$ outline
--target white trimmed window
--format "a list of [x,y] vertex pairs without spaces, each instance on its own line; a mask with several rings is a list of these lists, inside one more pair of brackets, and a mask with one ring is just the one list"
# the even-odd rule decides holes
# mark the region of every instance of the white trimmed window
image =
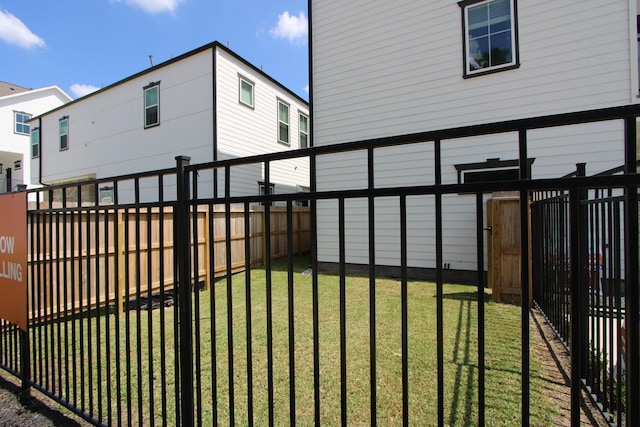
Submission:
[[31,137],[30,135],[31,143],[31,157],[35,159],[40,157],[40,129],[38,128],[33,128],[31,132]]
[[479,74],[518,67],[516,0],[466,0],[458,3],[462,9],[464,28],[464,61],[465,65],[464,76],[468,77]]
[[144,88],[144,127],[146,128],[156,126],[160,124],[159,105],[159,88],[160,82],[152,83]]
[[30,126],[27,122],[31,119],[31,115],[23,112],[19,112],[15,111],[14,114],[14,132],[18,134],[26,135],[30,135]]
[[289,105],[279,100],[278,103],[278,142],[290,145],[289,136]]
[[113,186],[104,186],[99,189],[100,201],[101,204],[113,204],[114,200],[113,195]]
[[69,121],[68,116],[63,116],[59,121],[59,151],[67,150],[69,147],[69,141],[68,137],[69,129]]
[[308,116],[301,113],[299,115],[299,148],[308,148]]
[[254,108],[254,83],[240,76],[239,81],[239,99],[240,103],[252,108]]

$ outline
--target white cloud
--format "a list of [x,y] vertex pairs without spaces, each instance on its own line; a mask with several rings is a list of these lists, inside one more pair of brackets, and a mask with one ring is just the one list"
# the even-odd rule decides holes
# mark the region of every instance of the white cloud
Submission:
[[177,8],[179,4],[186,0],[116,0],[124,3],[141,8],[145,12],[153,14],[157,13],[168,12],[173,13]]
[[308,20],[302,11],[298,16],[291,16],[287,10],[278,16],[279,17],[277,25],[268,32],[275,38],[285,38],[292,42],[295,41],[301,41],[307,37],[308,33]]
[[99,88],[95,86],[76,83],[70,87],[71,92],[75,95],[76,98],[81,97],[96,91],[101,88]]
[[309,91],[309,85],[308,85],[306,86],[305,86],[304,90],[308,95]]
[[7,11],[5,10],[0,10],[0,39],[9,44],[15,45],[19,47],[29,49],[37,47],[45,47],[45,43],[44,40],[35,34],[19,19]]

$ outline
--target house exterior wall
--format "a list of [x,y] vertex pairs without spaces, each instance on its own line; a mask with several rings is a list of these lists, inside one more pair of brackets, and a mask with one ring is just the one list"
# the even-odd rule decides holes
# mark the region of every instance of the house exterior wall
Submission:
[[[57,87],[52,86],[44,88],[26,91],[11,95],[0,97],[0,161],[3,165],[0,177],[0,192],[6,191],[5,180],[7,168],[12,168],[12,190],[15,191],[18,184],[25,184],[29,188],[33,187],[30,178],[30,149],[30,135],[15,133],[15,121],[14,112],[26,113],[32,116],[36,116],[70,101],[70,97]],[[14,167],[15,161],[20,161],[21,167],[17,171]]]
[[[292,115],[299,109],[308,115],[308,104],[232,52],[215,42],[144,71],[40,117],[42,155],[32,163],[42,162],[42,181],[49,184],[115,176],[174,167],[176,156],[183,155],[191,158],[191,165],[297,148],[297,137],[288,147],[277,143],[277,98],[290,103]],[[262,166],[231,168],[231,196],[259,195],[258,182],[263,181]],[[283,165],[273,165],[271,172],[271,182],[276,184],[276,191],[308,184],[308,168],[297,168],[289,163]],[[144,128],[144,88],[159,81],[160,125]],[[213,197],[215,180],[219,195],[224,196],[224,171],[220,170],[216,180],[213,173],[202,172],[198,192],[199,197]],[[251,109],[239,103],[239,75],[255,83],[256,106]],[[69,120],[68,149],[59,150],[59,120],[67,115]],[[175,183],[166,183],[165,197],[174,195]],[[297,132],[297,121],[292,121],[291,132]],[[155,185],[148,184],[148,191],[154,191]]]
[[[308,117],[309,113],[307,102],[281,88],[265,75],[257,73],[249,65],[238,62],[226,51],[218,50],[216,55],[217,73],[217,88],[218,160],[299,149],[300,145],[298,116],[301,112]],[[277,194],[293,192],[300,186],[309,187],[309,165],[307,159],[292,159],[272,163],[270,169],[270,180]],[[264,171],[262,165],[249,165],[231,169],[231,196],[259,194],[259,182],[264,182]],[[289,105],[289,145],[278,142],[278,99]],[[239,99],[239,82],[240,77],[250,80],[254,85],[254,108],[241,103]],[[224,174],[219,174],[219,194],[224,194]]]
[[[520,67],[464,79],[462,16],[458,1],[357,1],[312,0],[310,9],[312,34],[312,90],[315,146],[326,145],[513,119],[622,105],[638,102],[638,78],[635,0],[610,0],[594,3],[578,1],[517,1]],[[624,160],[622,123],[609,123],[529,132],[528,153],[533,160],[532,173],[533,178],[558,177],[575,170],[575,163],[586,162],[588,175],[622,165]],[[475,270],[475,196],[445,197],[443,203],[444,263],[454,269]],[[377,149],[375,157],[376,187],[434,183],[433,147],[427,143],[409,147]],[[448,140],[442,143],[442,183],[457,183],[456,164],[483,162],[490,158],[518,159],[518,134]],[[409,266],[435,268],[435,214],[433,197],[417,197],[408,199],[409,245]],[[366,188],[366,153],[319,158],[317,186],[319,190]],[[399,266],[398,201],[381,199],[376,204],[376,263]],[[347,207],[347,262],[368,264],[367,208],[365,202]],[[337,262],[336,209],[328,202],[321,202],[318,214],[318,254],[321,262]]]
[[[175,157],[179,155],[191,156],[193,162],[205,162],[213,160],[213,104],[211,99],[212,87],[212,57],[210,49],[191,55],[188,60],[175,62],[127,80],[56,110],[41,117],[41,142],[42,182],[49,183],[71,181],[88,177],[99,178],[171,167],[175,166]],[[153,82],[160,82],[160,125],[144,129],[144,87]],[[59,120],[66,115],[69,121],[68,149],[60,151],[59,136]]]

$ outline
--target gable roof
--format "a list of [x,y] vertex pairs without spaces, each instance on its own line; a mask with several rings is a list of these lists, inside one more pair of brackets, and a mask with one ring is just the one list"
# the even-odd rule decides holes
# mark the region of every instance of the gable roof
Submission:
[[31,119],[33,120],[57,111],[68,106],[96,95],[134,79],[176,62],[210,49],[214,50],[219,49],[227,53],[239,61],[243,63],[279,87],[306,105],[310,104],[301,97],[266,73],[237,54],[227,47],[223,46],[220,42],[215,41],[185,53],[163,62],[150,67],[123,79],[102,88],[87,95],[75,99],[68,103],[48,111]]
[[2,97],[19,93],[29,91],[30,89],[2,81],[0,81],[0,97]]

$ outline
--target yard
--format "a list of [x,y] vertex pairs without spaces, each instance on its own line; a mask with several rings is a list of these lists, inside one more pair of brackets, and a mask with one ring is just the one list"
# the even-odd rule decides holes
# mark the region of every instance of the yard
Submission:
[[[61,375],[51,378],[52,386],[65,395],[65,384],[72,384],[67,399],[78,404],[110,424],[116,422],[119,412],[125,422],[149,424],[153,417],[156,424],[175,423],[175,384],[174,307],[156,310],[128,311],[119,316],[101,314],[42,327],[61,328],[61,343],[51,343],[52,353],[62,353],[63,365],[76,363],[74,369],[60,368]],[[247,364],[247,299],[245,273],[234,274],[229,288],[226,279],[218,280],[210,290],[201,290],[194,296],[194,362],[196,384],[202,390],[194,399],[201,412],[202,425],[212,425],[216,416],[219,424],[230,424],[229,367],[233,368],[233,419],[236,425],[247,425],[250,401],[255,425],[268,425],[268,325],[265,269],[251,269],[250,305],[251,327],[251,363]],[[272,285],[273,412],[276,425],[288,425],[290,418],[290,364],[289,325],[293,324],[294,354],[295,420],[298,425],[312,425],[314,418],[314,388],[312,276],[301,273],[309,266],[308,259],[300,258],[294,264],[293,299],[290,305],[286,262],[273,264]],[[477,425],[478,407],[478,360],[477,289],[471,286],[446,284],[443,291],[444,399],[444,420],[447,425]],[[485,293],[485,389],[487,425],[510,425],[521,424],[520,307],[493,303]],[[412,280],[407,287],[409,421],[411,425],[437,425],[436,284]],[[402,389],[401,286],[398,280],[378,279],[376,283],[376,370],[377,420],[379,425],[402,425]],[[369,425],[370,418],[369,278],[348,277],[344,288],[346,328],[346,404],[348,425]],[[341,420],[341,374],[340,277],[320,274],[318,279],[321,424],[338,425]],[[531,425],[556,425],[558,412],[547,399],[541,365],[534,352],[531,363]],[[85,343],[92,342],[92,353],[82,352],[71,344],[72,328]],[[252,393],[248,390],[248,371],[251,371]],[[126,400],[131,400],[131,413],[127,414]],[[78,385],[78,394],[72,395],[74,381]],[[79,391],[80,383],[85,384],[85,393]],[[290,308],[294,314],[292,323],[289,318]]]

